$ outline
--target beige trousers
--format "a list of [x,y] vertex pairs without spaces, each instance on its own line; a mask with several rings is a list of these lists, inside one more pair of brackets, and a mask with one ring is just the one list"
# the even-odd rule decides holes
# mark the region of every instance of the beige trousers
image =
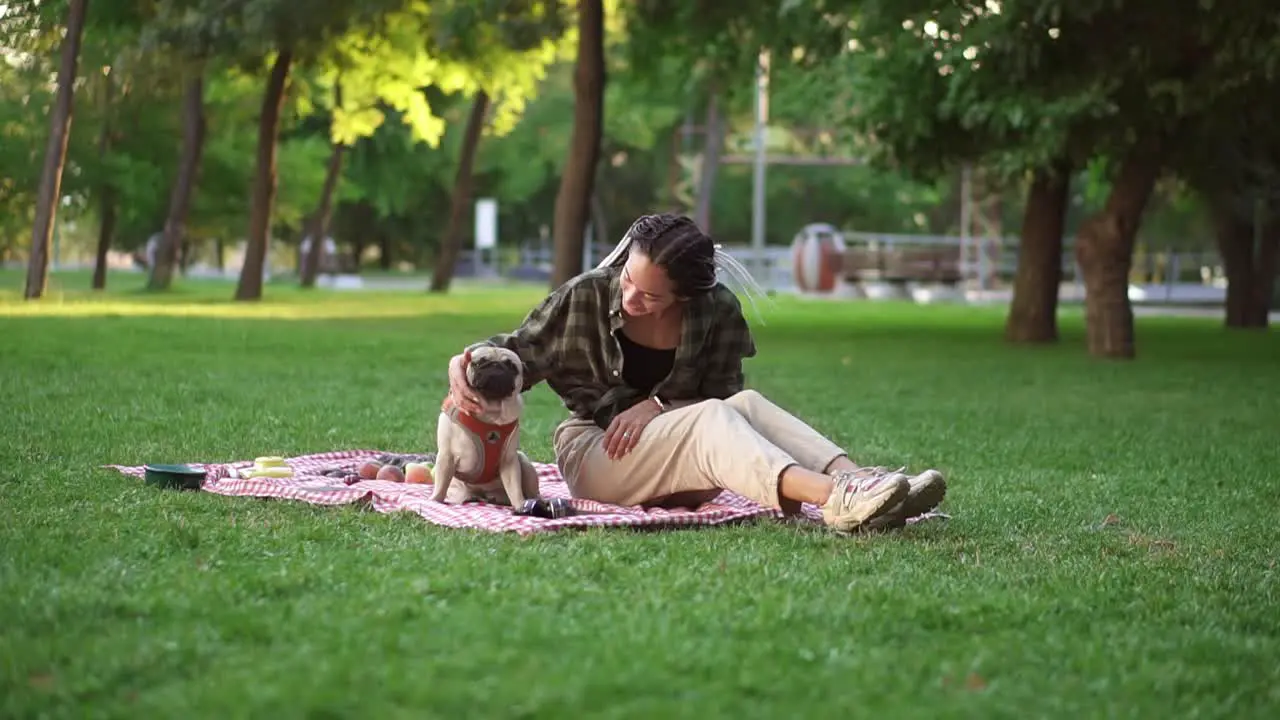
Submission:
[[727,489],[767,507],[779,508],[778,483],[781,472],[794,464],[819,473],[846,452],[754,390],[745,390],[725,400],[710,399],[670,409],[657,417],[645,428],[632,452],[616,460],[610,459],[603,446],[605,432],[590,421],[570,418],[557,427],[553,440],[557,463],[573,496],[626,506],[646,505],[697,506]]

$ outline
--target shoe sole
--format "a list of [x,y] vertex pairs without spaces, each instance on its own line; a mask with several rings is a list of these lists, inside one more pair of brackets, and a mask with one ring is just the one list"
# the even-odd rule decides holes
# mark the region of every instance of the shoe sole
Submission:
[[899,529],[905,527],[907,519],[926,513],[936,508],[945,497],[947,489],[945,479],[939,474],[934,474],[934,480],[926,485],[913,497],[909,496],[902,501],[901,506],[880,515],[874,521],[869,520],[862,526],[867,532]]
[[934,474],[935,480],[926,485],[913,497],[908,497],[903,504],[903,510],[904,518],[910,518],[930,511],[936,508],[945,497],[947,489],[945,479],[939,474]]

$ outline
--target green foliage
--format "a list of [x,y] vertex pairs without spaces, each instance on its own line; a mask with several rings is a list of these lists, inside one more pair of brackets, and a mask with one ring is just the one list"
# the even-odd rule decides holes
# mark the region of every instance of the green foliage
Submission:
[[[572,117],[574,104],[572,64],[556,65],[538,88],[537,98],[527,108],[518,125],[507,135],[486,141],[478,151],[477,172],[494,176],[492,189],[509,202],[525,202],[548,183],[557,180],[567,154],[570,129],[566,123]],[[657,152],[663,135],[682,115],[683,94],[669,90],[665,95],[646,93],[627,75],[620,75],[606,86],[606,107],[603,145],[613,150],[624,150],[632,154]],[[645,176],[644,183],[652,184],[655,176],[651,173]],[[606,157],[599,172],[605,172],[610,159]]]
[[[773,243],[789,243],[803,225],[823,221],[853,231],[899,233],[929,233],[950,230],[935,225],[934,213],[942,199],[943,182],[935,186],[914,182],[897,174],[868,166],[838,167],[812,167],[776,166],[769,169],[766,187],[768,205],[766,238]],[[747,165],[721,167],[713,204],[713,230],[725,243],[748,244],[751,236],[751,215],[743,209],[742,198],[751,196],[752,168]]]
[[[769,167],[767,237],[784,243],[806,222],[825,221],[865,231],[950,231],[955,164],[967,159],[1020,185],[1023,172],[1067,151],[1077,159],[1075,214],[1096,208],[1109,190],[1116,152],[1134,137],[1172,127],[1188,134],[1169,161],[1186,182],[1163,185],[1153,206],[1152,236],[1175,236],[1180,223],[1201,232],[1202,204],[1189,198],[1213,180],[1272,186],[1280,135],[1274,132],[1275,12],[1261,6],[1214,13],[1189,0],[1164,5],[1125,0],[1006,2],[993,14],[985,1],[750,2],[737,6],[647,0],[606,3],[608,82],[598,196],[609,233],[667,200],[672,164],[701,150],[701,137],[681,138],[685,118],[700,126],[712,88],[727,121],[726,153],[750,153],[754,70],[760,48],[770,50],[770,152],[854,156],[872,164],[852,167]],[[503,242],[526,239],[551,223],[556,185],[567,153],[573,107],[574,3],[570,0],[377,0],[361,4],[331,0],[301,6],[273,0],[149,0],[93,5],[86,31],[61,216],[85,228],[96,218],[101,190],[110,185],[118,196],[118,248],[132,248],[161,228],[179,152],[181,89],[190,72],[205,73],[209,132],[189,225],[194,237],[237,240],[245,231],[264,73],[274,52],[287,46],[295,54],[282,125],[274,235],[291,239],[315,207],[331,141],[350,145],[334,209],[334,234],[341,241],[357,245],[388,242],[399,258],[426,259],[443,225],[470,98],[483,89],[493,100],[476,167],[476,194],[499,198]],[[63,2],[10,3],[0,21],[0,39],[15,62],[0,62],[0,244],[13,251],[25,243],[47,128],[48,78],[55,70]],[[749,235],[750,167],[725,164],[714,192],[712,229],[729,243]],[[111,128],[111,149],[98,156],[103,127]],[[1016,219],[1017,202],[1009,202],[1005,225]]]
[[[189,224],[192,234],[198,238],[239,239],[244,232],[257,138],[257,128],[252,118],[235,105],[210,102],[207,106],[209,129],[197,191],[194,197]],[[279,227],[300,227],[305,216],[313,210],[323,179],[324,164],[328,154],[328,144],[325,138],[313,135],[280,141],[277,159],[278,189],[272,223]]]
[[[295,58],[294,77],[315,71],[315,77],[294,86],[294,101],[303,114],[324,106],[332,115],[331,140],[347,145],[372,134],[384,121],[389,108],[411,129],[415,140],[435,147],[446,128],[443,119],[433,111],[424,92],[429,87],[447,93],[471,94],[484,88],[495,100],[491,123],[494,133],[510,131],[549,63],[561,49],[564,26],[559,3],[496,1],[483,3],[386,0],[353,4],[346,0],[321,0],[300,11],[298,4],[281,0],[159,0],[156,16],[147,33],[147,43],[195,56],[225,57],[257,75],[275,53],[287,48]],[[340,83],[343,89],[340,107],[332,107],[333,86]]]
[[[689,96],[675,84],[657,88],[650,88],[637,82],[632,75],[618,72],[615,80],[607,84],[605,91],[605,135],[618,141],[633,149],[652,150],[662,139],[660,135],[683,117]],[[668,78],[679,71],[673,63],[665,66]]]
[[849,66],[858,104],[850,124],[855,133],[875,138],[876,156],[921,173],[935,173],[957,160],[976,160],[1009,174],[1044,165],[1066,152],[1082,164],[1092,157],[1120,152],[1138,134],[1175,133],[1184,119],[1209,112],[1245,78],[1276,62],[1274,33],[1247,27],[1275,28],[1274,9],[1250,6],[1249,11],[1222,13],[1194,0],[1165,3],[1042,0],[1038,2],[975,3],[896,2],[869,0],[860,4],[860,14],[835,60]]
[[[316,59],[320,74],[316,87],[316,105],[329,107],[332,117],[332,141],[348,144],[372,134],[385,120],[388,109],[410,128],[414,140],[436,148],[445,132],[445,119],[433,109],[425,91],[429,88],[440,93],[470,95],[483,90],[494,100],[488,130],[497,136],[511,131],[544,75],[546,66],[565,50],[564,23],[558,3],[486,2],[483,14],[475,3],[457,2],[427,3],[415,0],[384,13],[373,29],[361,27],[336,38]],[[342,85],[341,106],[331,107],[332,86]]]
[[362,139],[354,146],[344,167],[344,179],[339,189],[339,198],[346,201],[366,201],[382,216],[396,216],[409,212],[421,199],[423,192],[433,188],[444,189],[450,186],[453,163],[442,151],[416,143],[406,124],[394,123],[380,126],[371,136]]
[[333,42],[347,33],[374,29],[387,14],[414,0],[309,0],[304,7],[288,0],[154,0],[154,9],[143,37],[147,46],[177,50],[192,57],[224,57],[239,63],[246,69],[262,68],[276,51],[288,49],[302,65],[307,65],[327,51]]
[[[769,49],[775,57],[789,57],[795,49],[828,46],[839,41],[843,20],[841,3],[822,0],[814,2],[777,2],[765,0],[748,0],[739,3],[689,2],[678,0],[644,0],[627,5],[628,33],[625,56],[635,71],[654,79],[655,83],[670,82],[674,77],[687,92],[714,80],[721,84],[724,101],[732,107],[749,110],[752,96],[751,81],[761,49]],[[670,74],[672,63],[680,65],[680,74]]]
[[352,144],[357,138],[370,136],[382,123],[385,117],[383,103],[395,109],[412,132],[414,139],[435,146],[445,130],[445,122],[433,113],[423,89],[432,86],[449,93],[469,90],[467,74],[461,68],[428,55],[423,39],[426,28],[425,13],[398,12],[389,17],[386,31],[376,37],[367,38],[357,34],[339,39],[330,51],[341,60],[324,75],[329,84],[342,81],[342,106],[333,108],[332,138],[335,143]]
[[9,252],[29,242],[29,238],[23,239],[23,233],[29,226],[41,164],[46,130],[36,120],[44,115],[40,111],[47,103],[50,95],[36,86],[21,70],[0,61],[0,251]]

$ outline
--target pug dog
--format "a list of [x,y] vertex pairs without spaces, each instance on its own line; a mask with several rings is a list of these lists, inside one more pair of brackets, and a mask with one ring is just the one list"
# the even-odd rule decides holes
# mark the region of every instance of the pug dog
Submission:
[[437,455],[434,473],[433,501],[455,504],[479,500],[521,509],[527,499],[541,500],[537,473],[531,462],[519,448],[521,415],[523,410],[523,365],[517,354],[504,348],[483,347],[472,350],[466,371],[467,383],[475,390],[484,411],[474,416],[457,407],[450,392],[443,402],[437,425]]

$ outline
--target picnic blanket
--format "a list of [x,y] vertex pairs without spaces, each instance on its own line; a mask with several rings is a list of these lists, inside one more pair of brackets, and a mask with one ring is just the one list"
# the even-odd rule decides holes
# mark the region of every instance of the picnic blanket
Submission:
[[[432,486],[381,480],[362,480],[356,472],[360,464],[386,454],[378,450],[349,450],[284,458],[295,474],[288,478],[241,478],[238,470],[254,466],[252,460],[217,463],[190,463],[192,468],[203,469],[206,474],[201,490],[227,496],[283,499],[318,505],[360,505],[381,513],[411,512],[436,525],[494,532],[513,532],[523,535],[572,528],[640,526],[709,526],[760,518],[782,518],[784,514],[729,491],[695,508],[649,508],[625,507],[572,497],[556,465],[534,462],[544,498],[568,498],[575,514],[555,519],[516,515],[506,506],[479,502],[460,505],[433,502],[430,498]],[[110,469],[142,479],[145,466],[106,465]],[[821,523],[820,509],[806,504],[799,520]],[[947,515],[934,512],[909,519],[909,523]],[[349,471],[345,477],[332,477],[334,467]]]

